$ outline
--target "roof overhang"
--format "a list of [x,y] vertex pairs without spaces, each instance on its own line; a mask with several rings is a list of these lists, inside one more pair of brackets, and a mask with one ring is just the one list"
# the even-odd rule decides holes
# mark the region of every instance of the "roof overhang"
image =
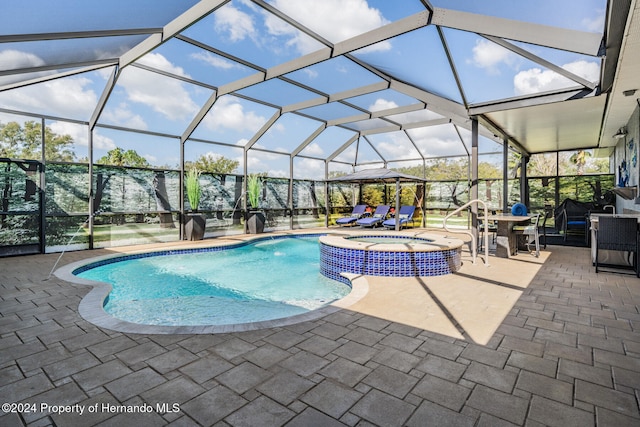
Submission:
[[598,147],[598,137],[607,100],[607,96],[594,96],[585,98],[490,112],[478,118],[486,127],[490,124],[503,130],[508,138],[517,141],[522,148],[531,154],[561,150],[572,150]]

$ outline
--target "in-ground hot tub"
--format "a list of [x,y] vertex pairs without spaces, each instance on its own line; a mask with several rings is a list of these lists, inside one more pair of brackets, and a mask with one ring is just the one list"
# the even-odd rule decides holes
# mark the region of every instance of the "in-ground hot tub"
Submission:
[[434,276],[448,274],[458,271],[461,265],[461,249],[463,244],[463,240],[434,236],[419,236],[392,234],[378,235],[349,236],[339,235],[328,235],[320,237],[320,269],[322,274],[332,279],[344,282],[349,282],[341,273],[347,273],[378,276],[398,277],[419,276]]

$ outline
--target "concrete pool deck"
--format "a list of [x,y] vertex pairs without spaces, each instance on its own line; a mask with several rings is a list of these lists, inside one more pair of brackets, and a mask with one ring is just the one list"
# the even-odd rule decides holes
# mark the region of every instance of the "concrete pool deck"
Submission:
[[[78,304],[91,288],[68,283],[54,276],[45,281],[59,254],[0,258],[0,395],[6,403],[34,403],[36,411],[0,414],[0,425],[156,425],[351,426],[498,425],[619,426],[640,424],[639,398],[640,394],[640,279],[627,275],[596,273],[590,262],[589,249],[552,246],[537,258],[525,253],[508,260],[491,256],[488,268],[480,255],[473,265],[468,251],[462,250],[463,267],[454,275],[420,278],[365,277],[369,291],[361,300],[321,318],[300,323],[251,331],[216,334],[158,334],[117,332],[90,324],[78,314]],[[101,255],[153,248],[186,247],[194,242],[174,243],[65,253],[61,265]],[[67,405],[74,413],[58,414],[51,405]],[[215,239],[236,241],[244,236]],[[123,413],[128,409],[149,412]],[[427,234],[445,234],[429,230]]]

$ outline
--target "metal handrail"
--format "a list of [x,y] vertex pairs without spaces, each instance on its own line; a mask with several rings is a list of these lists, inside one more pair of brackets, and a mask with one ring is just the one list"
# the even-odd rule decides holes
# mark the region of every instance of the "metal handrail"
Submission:
[[[484,208],[484,219],[488,218],[488,208],[486,203],[479,199],[474,199],[461,206],[447,215],[443,221],[443,227],[445,231],[455,233],[461,233],[469,235],[471,237],[471,241],[472,263],[475,264],[477,255],[477,244],[476,237],[473,232],[466,230],[451,230],[447,228],[447,221],[450,217],[473,204],[482,204]],[[489,266],[489,242],[488,223],[485,223],[484,230],[484,234],[485,266]]]

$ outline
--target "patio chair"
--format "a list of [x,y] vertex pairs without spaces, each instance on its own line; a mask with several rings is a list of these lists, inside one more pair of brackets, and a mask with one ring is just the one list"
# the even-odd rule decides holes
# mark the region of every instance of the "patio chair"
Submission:
[[[415,212],[415,206],[409,205],[404,205],[400,207],[398,215],[399,215],[399,225],[400,229],[405,226],[411,221],[413,227],[413,216]],[[383,227],[390,229],[394,229],[396,224],[395,218],[391,218],[383,221]]]
[[535,256],[539,258],[540,252],[540,248],[538,223],[540,218],[540,213],[533,215],[533,217],[528,225],[520,226],[517,225],[513,227],[513,231],[516,236],[524,236],[526,239],[526,246],[528,251],[531,252],[530,244],[535,244]]
[[[484,244],[485,221],[481,219],[478,219],[478,237],[479,241],[478,246],[478,250],[483,250]],[[497,225],[495,221],[487,221],[486,225],[488,233],[490,233],[492,237],[492,244],[496,242],[497,229]],[[492,211],[492,215],[495,215],[497,213],[494,211]]]
[[584,236],[584,240],[585,244],[588,244],[588,239],[589,235],[588,228],[588,214],[578,215],[570,215],[565,208],[562,212],[562,229],[564,237],[564,241],[566,241],[569,234],[581,236]]
[[371,217],[367,217],[363,218],[357,220],[356,223],[362,227],[375,227],[381,224],[385,219],[390,210],[390,206],[386,205],[379,205]]
[[541,229],[543,235],[542,236],[544,240],[544,243],[543,248],[546,249],[547,245],[547,229],[546,231],[547,224],[547,220],[553,216],[554,210],[552,206],[550,205],[545,205],[544,210],[544,214],[543,218],[542,223],[539,228]]
[[336,220],[336,224],[342,226],[351,226],[355,225],[356,221],[364,216],[366,211],[367,205],[355,205],[350,216],[340,218]]
[[[638,238],[638,223],[636,218],[630,218],[608,217],[600,216],[598,219],[598,228],[596,236],[596,244],[595,269],[596,273],[600,272],[602,265],[606,267],[620,269],[633,269],[637,277],[640,277],[640,270],[638,267]],[[624,251],[634,255],[631,265],[625,266],[606,264],[599,264],[599,254],[600,250]]]

